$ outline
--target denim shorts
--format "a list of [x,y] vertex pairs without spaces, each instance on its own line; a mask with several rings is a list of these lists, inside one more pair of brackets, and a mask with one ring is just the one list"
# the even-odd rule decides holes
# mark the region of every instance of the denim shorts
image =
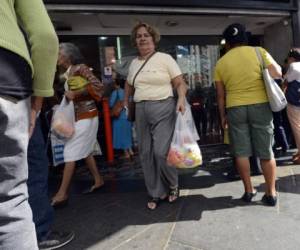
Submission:
[[269,103],[262,103],[260,104],[254,104],[235,107],[229,108],[227,110],[227,114],[229,129],[229,134],[232,152],[235,157],[249,157],[253,154],[261,159],[268,160],[274,158],[272,147],[273,143],[273,117],[272,112],[270,108]]

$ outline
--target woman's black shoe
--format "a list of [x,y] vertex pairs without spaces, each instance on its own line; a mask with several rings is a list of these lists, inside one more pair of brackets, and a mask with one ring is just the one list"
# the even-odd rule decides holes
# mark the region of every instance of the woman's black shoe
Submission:
[[267,195],[266,194],[262,197],[262,201],[265,205],[272,206],[276,206],[277,202],[277,196]]
[[254,190],[254,191],[250,193],[251,192],[245,192],[243,196],[241,198],[244,202],[248,202],[248,203],[252,201],[252,198],[256,196],[257,192],[257,190]]

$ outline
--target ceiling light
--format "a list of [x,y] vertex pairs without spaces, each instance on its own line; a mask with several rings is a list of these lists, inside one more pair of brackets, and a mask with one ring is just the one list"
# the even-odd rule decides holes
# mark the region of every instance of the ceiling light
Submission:
[[284,20],[283,23],[284,27],[285,26],[289,25],[289,21],[288,20]]

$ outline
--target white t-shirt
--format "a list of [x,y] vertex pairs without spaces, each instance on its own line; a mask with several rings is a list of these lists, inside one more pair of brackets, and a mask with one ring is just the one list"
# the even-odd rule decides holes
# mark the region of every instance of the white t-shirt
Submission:
[[289,82],[295,81],[295,80],[299,82],[300,82],[300,62],[294,62],[289,65],[289,68],[285,76],[285,79]]
[[[156,52],[148,61],[142,70],[140,71],[135,80],[134,86],[135,88],[134,101],[137,102],[151,100],[162,100],[174,95],[173,94],[171,80],[178,76],[182,74],[180,69],[176,61],[169,55],[165,53],[160,52]],[[135,58],[130,65],[127,80],[130,85],[132,85],[133,79],[137,72],[143,64],[145,60],[140,60],[137,58]]]

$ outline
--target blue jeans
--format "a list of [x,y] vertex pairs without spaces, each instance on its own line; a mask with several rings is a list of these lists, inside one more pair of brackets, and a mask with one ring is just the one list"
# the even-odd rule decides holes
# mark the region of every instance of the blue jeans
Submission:
[[0,246],[1,250],[10,250],[14,249],[31,250],[38,250],[34,224],[32,220],[32,213],[28,201],[28,192],[26,183],[28,176],[27,154],[29,121],[30,100],[28,99],[16,102],[8,98],[0,96]]
[[28,185],[29,199],[29,203],[31,207],[33,215],[33,220],[35,224],[37,236],[38,241],[42,240],[46,235],[48,233],[53,222],[53,209],[50,203],[48,196],[48,161],[45,143],[41,128],[41,123],[40,119],[37,119],[35,128],[32,136],[29,141],[28,152],[28,163],[29,175],[27,185]]

